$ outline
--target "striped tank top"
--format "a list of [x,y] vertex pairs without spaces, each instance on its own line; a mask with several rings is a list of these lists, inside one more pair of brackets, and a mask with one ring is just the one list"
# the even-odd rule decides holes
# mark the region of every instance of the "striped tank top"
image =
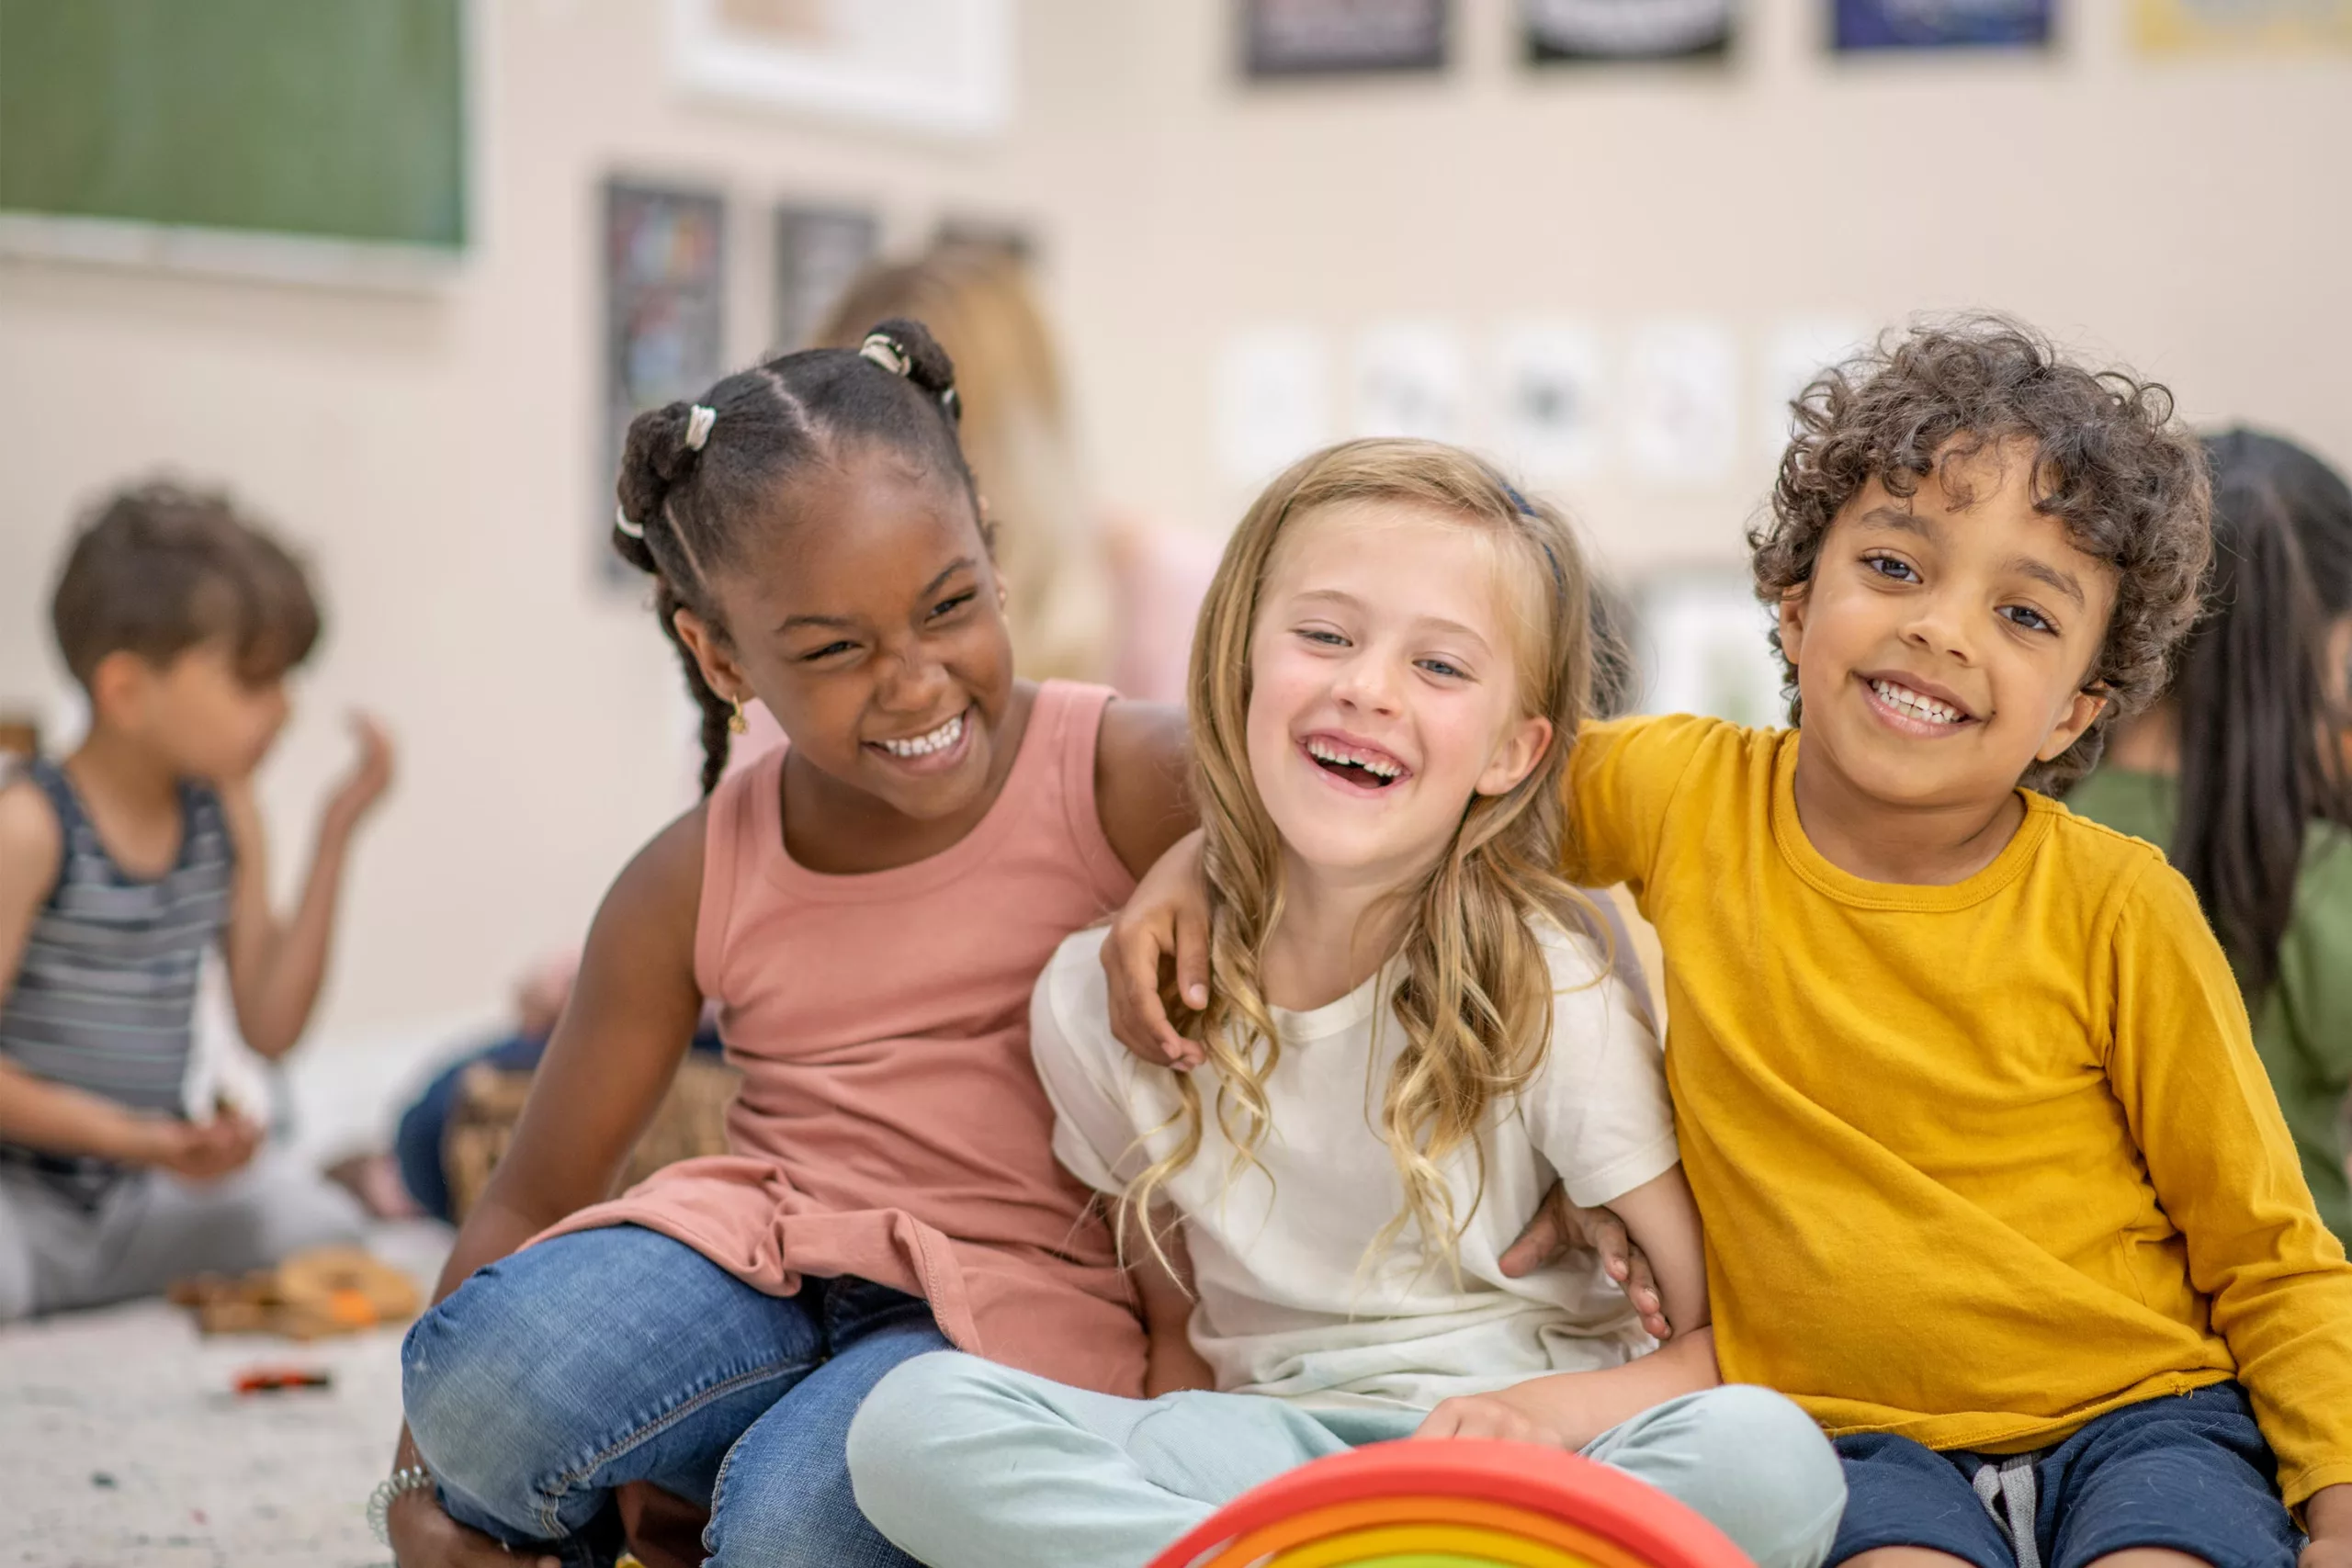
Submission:
[[[50,798],[61,826],[62,853],[57,880],[30,929],[14,986],[0,1007],[0,1058],[32,1076],[81,1089],[144,1112],[185,1114],[185,1084],[193,1042],[194,1010],[204,953],[217,942],[229,917],[234,859],[223,810],[213,790],[189,782],[179,786],[184,827],[177,863],[158,879],[130,876],[106,850],[62,766],[41,758],[24,770]],[[0,1142],[0,1161],[34,1170],[61,1193],[85,1206],[96,1206],[126,1171],[96,1157],[56,1156]]]

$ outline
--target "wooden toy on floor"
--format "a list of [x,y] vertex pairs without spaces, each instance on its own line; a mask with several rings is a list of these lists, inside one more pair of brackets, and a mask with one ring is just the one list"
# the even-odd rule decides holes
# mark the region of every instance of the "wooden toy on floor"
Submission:
[[1150,1568],[1374,1568],[1408,1564],[1419,1568],[1754,1568],[1749,1559],[1703,1518],[1663,1493],[1614,1470],[1557,1450],[1490,1439],[1381,1443],[1305,1465],[1240,1496],[1163,1552]]
[[300,1341],[408,1322],[423,1308],[423,1294],[411,1278],[357,1247],[334,1247],[301,1251],[274,1267],[234,1279],[207,1274],[175,1282],[169,1293],[172,1302],[194,1309],[202,1333],[272,1333]]

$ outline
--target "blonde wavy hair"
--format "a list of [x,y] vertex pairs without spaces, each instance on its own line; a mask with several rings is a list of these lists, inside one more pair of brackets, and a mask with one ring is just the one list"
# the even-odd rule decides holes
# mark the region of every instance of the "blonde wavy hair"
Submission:
[[959,439],[978,485],[995,561],[1011,588],[1007,615],[1018,671],[1031,678],[1104,679],[1111,664],[1112,634],[1108,559],[1084,479],[1057,355],[1024,261],[1004,246],[950,239],[907,261],[873,265],[854,280],[816,333],[814,346],[858,348],[872,322],[893,317],[913,318],[929,329],[955,364],[961,407]]
[[[1273,481],[1250,508],[1228,543],[1200,614],[1190,669],[1189,710],[1211,911],[1211,1000],[1204,1011],[1175,1009],[1177,1026],[1204,1046],[1205,1072],[1169,1075],[1181,1106],[1166,1126],[1182,1127],[1178,1146],[1131,1182],[1120,1200],[1120,1235],[1129,1214],[1150,1215],[1155,1194],[1200,1153],[1206,1113],[1200,1083],[1213,1080],[1217,1125],[1235,1151],[1232,1176],[1257,1159],[1270,1121],[1266,1085],[1281,1057],[1282,1043],[1261,982],[1265,952],[1284,909],[1281,843],[1247,761],[1251,637],[1261,595],[1285,531],[1317,511],[1341,503],[1389,503],[1443,513],[1494,541],[1499,579],[1516,605],[1516,669],[1522,716],[1549,718],[1553,736],[1536,765],[1508,793],[1472,798],[1448,846],[1423,877],[1392,896],[1407,909],[1401,941],[1383,969],[1398,976],[1390,1007],[1405,1038],[1384,1090],[1380,1122],[1408,1200],[1367,1250],[1367,1264],[1412,1225],[1453,1265],[1459,1236],[1484,1194],[1482,1122],[1494,1102],[1521,1091],[1543,1064],[1552,1026],[1553,976],[1531,920],[1597,932],[1606,929],[1590,902],[1557,874],[1563,832],[1562,771],[1579,726],[1590,711],[1594,674],[1589,576],[1574,531],[1557,510],[1522,497],[1480,458],[1439,442],[1383,439],[1349,442],[1307,456]],[[1458,1213],[1442,1163],[1467,1145],[1477,1159],[1477,1186],[1468,1213]],[[1155,1255],[1167,1261],[1155,1225],[1139,1227]]]

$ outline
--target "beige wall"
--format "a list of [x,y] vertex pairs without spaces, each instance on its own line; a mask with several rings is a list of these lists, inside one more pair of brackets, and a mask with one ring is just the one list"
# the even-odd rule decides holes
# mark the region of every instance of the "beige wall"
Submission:
[[[2352,314],[2346,308],[2352,73],[2344,62],[2149,64],[2128,55],[2109,5],[2065,7],[2075,31],[2054,60],[1836,63],[1818,53],[1812,5],[1759,0],[1733,68],[1528,73],[1513,62],[1508,0],[1463,0],[1454,70],[1439,79],[1245,88],[1235,82],[1222,0],[1024,0],[1015,123],[998,140],[951,144],[835,129],[681,98],[663,80],[660,14],[650,0],[483,0],[481,246],[459,280],[435,295],[378,295],[0,262],[0,707],[56,694],[40,609],[59,538],[73,510],[104,484],[162,465],[227,479],[314,551],[331,596],[334,633],[267,785],[285,858],[342,755],[333,715],[363,701],[386,712],[404,740],[401,790],[364,850],[324,1032],[364,1035],[480,1007],[528,953],[572,937],[623,856],[687,796],[687,722],[666,652],[639,604],[597,585],[589,523],[610,502],[600,464],[597,182],[613,170],[717,184],[735,197],[731,341],[742,355],[763,346],[766,204],[787,195],[874,202],[909,241],[944,211],[1018,216],[1041,232],[1099,475],[1117,497],[1209,527],[1246,499],[1213,471],[1208,385],[1221,342],[1254,323],[1306,323],[1342,348],[1368,322],[1405,315],[1447,321],[1473,340],[1508,316],[1576,313],[1611,335],[1643,316],[1702,314],[1724,321],[1752,352],[1792,312],[1893,319],[1919,307],[1997,304],[2173,380],[2195,417],[2256,417],[2352,458]],[[1732,558],[1767,468],[1750,438],[1733,482],[1683,493],[1600,477],[1569,496],[1622,569]]]

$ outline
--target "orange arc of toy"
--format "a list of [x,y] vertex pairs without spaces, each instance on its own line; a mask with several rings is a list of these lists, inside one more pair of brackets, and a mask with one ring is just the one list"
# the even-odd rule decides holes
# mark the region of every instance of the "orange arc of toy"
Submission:
[[[1462,1529],[1517,1538],[1556,1555],[1577,1568],[1655,1568],[1651,1564],[1569,1521],[1524,1508],[1455,1495],[1414,1495],[1379,1498],[1307,1509],[1250,1532],[1202,1563],[1199,1568],[1236,1568],[1263,1561],[1283,1568],[1306,1568],[1322,1559],[1301,1553],[1332,1540],[1359,1538],[1366,1530],[1406,1526]],[[1341,1556],[1329,1561],[1344,1562],[1357,1560]]]
[[[1555,1449],[1487,1439],[1453,1439],[1442,1442],[1382,1443],[1320,1460],[1272,1480],[1234,1500],[1163,1551],[1151,1568],[1240,1568],[1241,1563],[1283,1562],[1268,1556],[1282,1525],[1351,1506],[1368,1506],[1379,1526],[1405,1528],[1425,1521],[1444,1525],[1454,1519],[1430,1520],[1431,1499],[1503,1506],[1580,1533],[1592,1545],[1577,1545],[1594,1568],[1754,1568],[1750,1560],[1708,1521],[1668,1495],[1623,1473]],[[1281,1535],[1294,1549],[1331,1531],[1335,1517],[1321,1525]],[[1387,1553],[1398,1568],[1417,1554],[1434,1568],[1445,1553],[1426,1551]],[[1566,1537],[1536,1537],[1530,1542],[1565,1552]],[[1395,1511],[1405,1499],[1422,1511],[1422,1521]],[[1236,1554],[1244,1540],[1251,1551]]]

